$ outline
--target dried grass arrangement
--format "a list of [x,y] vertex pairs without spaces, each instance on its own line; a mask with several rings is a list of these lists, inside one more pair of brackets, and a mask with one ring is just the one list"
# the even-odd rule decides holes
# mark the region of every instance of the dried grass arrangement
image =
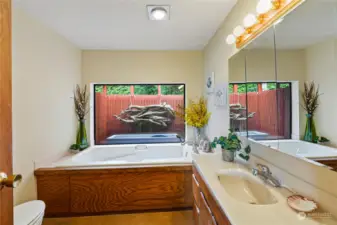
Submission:
[[306,111],[309,115],[313,116],[319,105],[318,101],[321,94],[319,92],[319,86],[316,87],[316,84],[312,81],[310,82],[305,82],[304,85],[304,91],[302,94],[302,98],[304,103],[302,106]]
[[85,117],[89,112],[89,95],[87,90],[87,86],[85,85],[83,89],[78,85],[76,85],[76,87],[74,91],[74,102],[75,112],[78,118],[79,122],[76,138],[76,144],[71,145],[70,149],[76,151],[81,151],[89,147],[85,125]]
[[78,85],[76,85],[76,87],[74,91],[74,99],[75,111],[77,116],[79,120],[84,120],[86,115],[89,113],[89,95],[87,91],[87,86],[85,85],[83,89]]

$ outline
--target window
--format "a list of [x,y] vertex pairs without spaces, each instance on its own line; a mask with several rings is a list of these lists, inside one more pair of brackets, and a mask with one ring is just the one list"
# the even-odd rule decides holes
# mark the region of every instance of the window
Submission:
[[184,119],[177,116],[175,112],[181,107],[185,108],[185,84],[94,84],[95,93],[94,104],[94,127],[95,145],[131,144],[172,143],[181,142],[181,138],[185,139],[185,123]]
[[291,93],[291,82],[250,82],[248,83],[230,83],[229,86],[230,112],[230,125],[233,130],[240,133],[240,135],[247,135],[251,138],[257,140],[289,139],[291,138],[291,112],[292,100]]

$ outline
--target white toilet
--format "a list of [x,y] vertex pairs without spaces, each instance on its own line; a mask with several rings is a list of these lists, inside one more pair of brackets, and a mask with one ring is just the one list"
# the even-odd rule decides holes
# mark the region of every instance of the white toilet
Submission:
[[43,201],[35,200],[36,201],[32,201],[24,203],[14,207],[14,225],[41,225],[42,223],[45,210],[45,204]]

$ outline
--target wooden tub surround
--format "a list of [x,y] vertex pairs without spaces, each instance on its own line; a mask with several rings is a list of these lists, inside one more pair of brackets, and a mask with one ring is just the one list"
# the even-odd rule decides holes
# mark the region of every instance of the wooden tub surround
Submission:
[[86,169],[66,168],[42,168],[35,171],[38,199],[43,200],[46,204],[46,217],[78,216],[111,213],[122,213],[135,211],[158,210],[169,210],[193,207],[192,182],[192,165],[186,166],[169,166],[155,167],[133,168],[103,168],[94,169],[90,168]]

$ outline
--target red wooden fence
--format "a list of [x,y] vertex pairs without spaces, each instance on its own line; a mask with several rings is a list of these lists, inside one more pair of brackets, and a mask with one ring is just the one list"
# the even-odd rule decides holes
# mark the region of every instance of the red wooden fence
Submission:
[[[96,124],[95,129],[96,133],[95,137],[96,143],[104,140],[108,137],[114,134],[124,134],[130,132],[130,128],[128,125],[124,124],[115,118],[114,115],[119,115],[121,111],[127,109],[130,104],[143,106],[148,105],[160,104],[164,102],[168,104],[175,110],[177,110],[178,105],[184,106],[184,96],[180,95],[113,95],[107,95],[103,92],[104,93],[95,93],[95,116]],[[185,132],[185,128],[183,119],[176,117],[175,121],[169,128],[167,132],[183,133]]]
[[[248,130],[252,130],[257,131],[264,132],[274,136],[287,136],[289,131],[288,127],[285,126],[290,123],[285,123],[285,120],[288,115],[285,114],[290,113],[290,109],[285,109],[286,105],[285,102],[289,96],[287,94],[286,89],[279,89],[277,90],[270,90],[258,92],[247,92],[248,109],[248,113],[255,112],[254,118],[248,118]],[[229,98],[230,104],[234,104],[239,103],[247,108],[246,99],[246,94],[232,93]],[[278,97],[275,95],[278,91]],[[279,103],[277,105],[277,98]]]

